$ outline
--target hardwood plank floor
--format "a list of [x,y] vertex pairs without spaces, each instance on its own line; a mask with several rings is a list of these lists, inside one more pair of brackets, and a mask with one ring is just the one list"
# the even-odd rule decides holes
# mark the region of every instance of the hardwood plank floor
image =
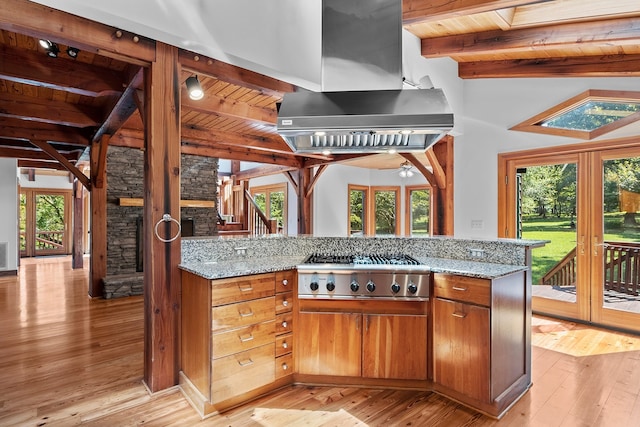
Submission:
[[143,362],[143,298],[135,297],[113,300],[91,299],[87,296],[88,270],[71,270],[70,257],[24,259],[18,276],[0,278],[0,426],[131,426],[140,425],[163,426],[460,426],[640,426],[640,337],[537,316],[533,317],[533,387],[499,422],[433,393],[339,387],[290,386],[231,411],[201,420],[177,387],[151,395],[142,382]]

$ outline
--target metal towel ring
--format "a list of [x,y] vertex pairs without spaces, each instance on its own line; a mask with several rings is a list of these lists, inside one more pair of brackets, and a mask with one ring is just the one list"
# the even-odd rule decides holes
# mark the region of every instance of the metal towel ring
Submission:
[[[169,214],[167,213],[168,214],[164,214],[162,218],[156,223],[155,228],[155,234],[158,239],[163,242],[168,243],[166,242],[171,242],[177,239],[181,232],[181,225],[179,221],[178,221]],[[165,239],[159,236],[158,231],[158,226],[163,222],[171,222],[169,221],[175,222],[178,226],[178,230],[175,236],[170,239]]]

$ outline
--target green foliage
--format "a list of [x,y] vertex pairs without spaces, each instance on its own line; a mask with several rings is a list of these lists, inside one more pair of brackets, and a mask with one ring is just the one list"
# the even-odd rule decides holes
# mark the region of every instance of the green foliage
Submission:
[[63,231],[65,226],[64,217],[64,196],[58,195],[36,195],[36,226],[37,230],[50,231]]
[[363,234],[364,218],[364,191],[360,190],[351,190],[349,195],[350,213],[350,228],[351,234]]
[[427,190],[413,190],[411,193],[411,235],[422,234],[428,234],[429,226],[430,192]]
[[396,191],[375,191],[375,234],[387,234],[394,235],[396,230],[395,226],[396,224]]

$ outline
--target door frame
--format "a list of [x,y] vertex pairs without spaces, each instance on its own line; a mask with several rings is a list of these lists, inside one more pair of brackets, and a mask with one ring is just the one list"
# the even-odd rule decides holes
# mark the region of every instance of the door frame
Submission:
[[[26,201],[25,212],[25,250],[20,250],[20,257],[31,257],[63,254],[67,255],[71,253],[72,217],[71,213],[72,195],[72,190],[68,190],[41,188],[30,188],[20,187],[18,195],[19,199],[23,193]],[[61,249],[52,249],[36,251],[35,244],[36,224],[36,204],[35,200],[37,195],[51,195],[62,196],[64,199],[64,235]],[[20,200],[18,200],[18,206],[20,206]],[[21,218],[19,214],[19,222]]]
[[507,238],[516,238],[516,169],[520,167],[564,163],[571,161],[577,161],[577,216],[576,230],[578,263],[576,276],[586,282],[581,292],[576,292],[577,298],[575,305],[549,299],[544,301],[533,299],[533,311],[574,320],[626,329],[629,329],[629,316],[637,316],[628,312],[604,309],[602,305],[602,293],[595,291],[597,283],[603,279],[602,252],[601,248],[603,231],[601,191],[602,185],[602,161],[611,157],[618,158],[619,153],[637,152],[640,148],[640,137],[632,137],[594,142],[589,142],[560,146],[556,146],[498,154],[498,237]]

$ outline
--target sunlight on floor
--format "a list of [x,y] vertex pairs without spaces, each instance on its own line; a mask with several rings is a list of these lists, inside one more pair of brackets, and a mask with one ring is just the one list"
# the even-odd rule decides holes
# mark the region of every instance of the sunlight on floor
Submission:
[[254,412],[251,419],[262,426],[271,427],[287,425],[294,426],[303,425],[311,427],[316,426],[324,426],[328,425],[335,426],[341,426],[368,427],[368,425],[350,414],[343,409],[333,412],[329,411],[309,410],[279,409],[271,408],[255,408]]
[[630,351],[640,351],[640,336],[601,329],[596,329],[579,324],[571,323],[569,327],[551,318],[535,316],[532,319],[532,345],[578,357],[589,355],[605,354]]

